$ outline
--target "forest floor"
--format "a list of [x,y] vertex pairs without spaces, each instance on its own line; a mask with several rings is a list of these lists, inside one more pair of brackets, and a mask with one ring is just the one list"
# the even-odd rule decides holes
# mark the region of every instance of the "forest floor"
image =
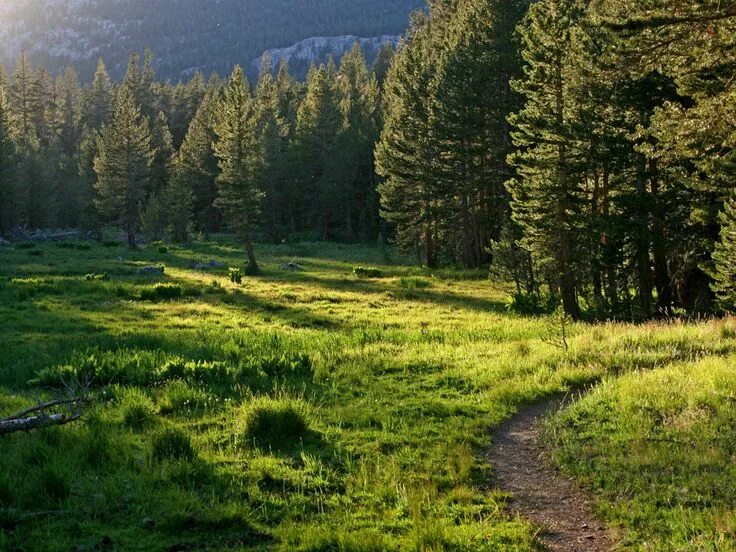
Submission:
[[[48,244],[0,248],[0,417],[63,395],[68,383],[91,378],[93,401],[80,421],[62,427],[0,437],[0,550],[118,550],[457,551],[540,550],[545,522],[513,513],[522,493],[488,483],[515,459],[487,457],[495,431],[500,444],[518,434],[534,439],[537,425],[516,433],[513,423],[530,421],[526,407],[573,389],[595,386],[595,390],[538,426],[550,459],[592,496],[585,523],[594,528],[593,516],[612,529],[620,549],[679,550],[726,550],[736,548],[736,433],[736,321],[727,319],[691,322],[573,324],[566,353],[552,318],[524,316],[508,311],[509,287],[489,281],[485,272],[418,269],[390,248],[314,243],[257,246],[263,273],[231,282],[228,267],[244,268],[244,253],[238,244],[225,237],[210,242],[181,246],[152,245],[133,251],[114,244]],[[356,276],[354,267],[377,267],[371,278]],[[142,268],[163,266],[163,273]]]

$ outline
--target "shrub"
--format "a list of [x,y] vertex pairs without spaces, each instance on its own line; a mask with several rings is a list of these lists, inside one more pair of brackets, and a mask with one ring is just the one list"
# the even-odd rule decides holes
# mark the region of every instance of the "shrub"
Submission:
[[102,242],[102,245],[107,248],[119,247],[121,244],[121,242],[112,240],[107,240]]
[[428,280],[421,278],[416,278],[402,277],[398,282],[399,287],[406,289],[414,290],[421,289],[426,289],[431,287],[432,283]]
[[149,286],[142,289],[140,295],[140,299],[144,301],[151,301],[170,300],[180,298],[183,294],[182,288],[179,284],[163,283],[159,283],[152,286]]
[[353,270],[354,275],[360,278],[380,278],[384,275],[380,269],[369,267],[355,266]]
[[17,249],[26,250],[31,250],[36,248],[36,243],[32,242],[22,242],[24,243],[19,243],[16,247]]
[[190,436],[182,430],[177,428],[168,428],[161,431],[154,436],[153,443],[153,458],[158,461],[161,461],[169,459],[192,460],[196,457],[196,453],[192,444]]
[[91,244],[84,242],[80,243],[75,244],[75,248],[78,250],[86,251],[91,249],[92,248]]
[[122,396],[120,400],[122,408],[123,422],[126,427],[135,430],[140,430],[152,424],[155,420],[156,410],[154,405],[150,398],[140,391],[136,389],[128,389]]
[[39,257],[43,256],[44,252],[41,250],[32,250],[28,251],[28,253],[30,256]]
[[551,314],[557,307],[558,301],[554,296],[547,294],[537,294],[515,293],[507,304],[507,310],[513,312],[524,315],[534,315]]
[[214,280],[209,284],[205,288],[205,294],[223,294],[227,293],[226,291],[218,281]]
[[169,252],[169,248],[166,246],[159,246],[158,249],[159,253],[163,254],[167,254]]
[[277,450],[291,447],[308,433],[309,426],[307,421],[305,405],[299,401],[287,398],[273,398],[263,397],[254,400],[246,410],[244,422],[244,436],[247,441],[255,443],[258,447],[266,447]]
[[203,391],[192,386],[183,381],[179,380],[170,383],[164,388],[160,403],[161,412],[165,414],[172,413],[183,413],[188,411],[197,410],[205,407],[209,399],[208,395]]
[[231,282],[237,284],[241,284],[242,282],[243,275],[242,271],[238,268],[229,268],[229,277]]

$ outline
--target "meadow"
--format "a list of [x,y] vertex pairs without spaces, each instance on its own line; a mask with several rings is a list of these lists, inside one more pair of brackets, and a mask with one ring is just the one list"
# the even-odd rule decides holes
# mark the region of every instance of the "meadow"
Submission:
[[[560,466],[596,494],[600,514],[619,535],[622,550],[728,550],[736,547],[734,472],[736,403],[736,323],[730,319],[689,322],[573,324],[567,351],[553,317],[518,315],[508,309],[509,286],[489,281],[484,271],[422,270],[390,248],[313,243],[258,246],[263,272],[256,276],[245,275],[243,250],[227,238],[189,246],[151,245],[133,251],[114,244],[48,244],[0,248],[0,416],[60,395],[71,382],[91,381],[93,398],[80,421],[60,427],[0,437],[0,550],[128,550],[481,551],[538,549],[535,527],[507,513],[508,496],[492,487],[492,468],[484,458],[495,427],[525,405],[560,392],[596,389],[548,422],[545,433]],[[139,274],[145,266],[163,267],[163,273]]]

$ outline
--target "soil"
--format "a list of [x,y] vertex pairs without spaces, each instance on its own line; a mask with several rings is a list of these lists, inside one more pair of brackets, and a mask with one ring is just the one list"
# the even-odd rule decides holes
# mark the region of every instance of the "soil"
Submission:
[[493,445],[488,454],[494,473],[494,486],[511,495],[510,508],[512,514],[521,516],[540,528],[538,539],[550,550],[563,552],[607,552],[614,548],[615,542],[610,532],[595,516],[593,502],[576,484],[574,480],[564,475],[553,466],[550,453],[543,445],[540,438],[540,421],[546,416],[563,407],[572,398],[558,397],[537,403],[523,409],[497,429],[493,437]]

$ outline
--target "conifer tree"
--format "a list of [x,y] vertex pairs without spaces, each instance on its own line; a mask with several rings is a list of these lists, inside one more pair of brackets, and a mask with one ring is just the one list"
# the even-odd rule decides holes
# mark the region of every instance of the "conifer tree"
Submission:
[[568,116],[573,107],[570,91],[570,70],[573,64],[572,30],[582,14],[579,0],[543,0],[532,5],[520,30],[525,77],[514,82],[514,87],[525,99],[524,107],[510,118],[515,130],[512,135],[518,150],[510,159],[519,174],[509,185],[513,198],[514,217],[523,227],[525,234],[524,244],[551,274],[553,287],[559,290],[565,312],[575,318],[580,316],[576,261],[585,257],[578,247],[584,240],[581,234],[582,191],[576,165],[579,159],[570,134]]
[[256,260],[252,237],[252,232],[260,211],[262,192],[258,185],[256,141],[254,130],[254,106],[242,68],[236,66],[217,109],[215,153],[220,171],[216,181],[218,186],[216,205],[223,210],[232,228],[240,234],[245,242],[250,272],[258,272],[259,268]]
[[9,103],[6,96],[4,88],[0,85],[0,236],[17,222],[18,209],[16,188],[17,184],[18,156],[17,145],[14,138],[15,133],[14,122]]
[[334,144],[341,122],[341,115],[339,111],[334,76],[336,72],[333,65],[312,67],[308,76],[306,96],[300,105],[297,116],[296,143],[296,160],[301,172],[297,179],[299,189],[296,201],[301,204],[313,206],[303,214],[323,238],[327,236],[333,212],[329,205],[334,182],[326,171],[330,157],[334,150]]
[[206,96],[192,120],[185,138],[178,152],[173,170],[180,197],[184,197],[190,194],[192,198],[192,216],[194,225],[197,230],[207,233],[217,230],[221,221],[221,216],[214,204],[216,197],[216,179],[218,172],[218,163],[214,151],[214,143],[217,138],[214,127],[218,97],[215,92],[209,92]]
[[94,169],[97,176],[96,190],[98,194],[97,203],[99,209],[108,216],[121,222],[127,235],[128,245],[133,249],[136,245],[136,236],[143,206],[150,183],[152,161],[155,153],[151,147],[151,137],[148,120],[142,116],[131,89],[124,85],[119,94],[111,122],[103,128],[97,144],[98,153],[94,161]]
[[114,98],[113,87],[104,63],[100,58],[95,74],[92,88],[87,95],[85,105],[84,122],[89,129],[98,130],[110,119],[113,110]]
[[57,105],[58,147],[56,199],[57,222],[60,226],[75,227],[80,223],[80,211],[81,181],[78,171],[78,157],[83,128],[82,123],[82,92],[75,72],[70,66],[58,80],[57,89],[58,100]]
[[398,244],[406,251],[421,247],[425,263],[432,268],[439,264],[438,246],[440,213],[446,207],[448,194],[434,174],[434,163],[438,155],[437,144],[433,139],[431,115],[426,95],[432,84],[435,72],[434,46],[437,42],[431,17],[416,15],[406,44],[397,52],[387,77],[384,90],[385,106],[385,122],[375,154],[378,173],[386,179],[379,186],[383,218],[395,225]]
[[736,312],[736,193],[732,193],[731,197],[725,204],[719,218],[721,226],[720,239],[716,244],[713,254],[714,269],[712,273],[713,281],[712,288],[722,308],[730,312]]
[[38,139],[35,133],[33,109],[36,101],[34,95],[33,76],[31,67],[27,59],[25,52],[21,52],[9,91],[9,100],[18,122],[19,144],[23,152],[28,152],[36,148]]

